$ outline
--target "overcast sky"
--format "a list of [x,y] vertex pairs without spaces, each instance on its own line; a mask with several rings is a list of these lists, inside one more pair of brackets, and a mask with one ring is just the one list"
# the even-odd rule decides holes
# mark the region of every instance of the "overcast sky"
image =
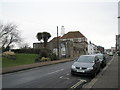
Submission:
[[1,0],[0,3],[1,10],[0,11],[1,12],[0,17],[0,21],[4,23],[11,23],[11,22],[18,25],[18,28],[21,32],[21,37],[24,38],[24,42],[30,43],[28,44],[32,47],[33,47],[33,43],[38,41],[36,38],[36,34],[39,32],[47,31],[48,32],[53,36],[49,39],[51,39],[56,36],[57,36],[57,25],[59,28],[59,36],[61,32],[61,26],[63,25],[65,28],[65,32],[72,31],[80,31],[88,40],[97,45],[100,45],[108,49],[115,46],[115,37],[118,33],[118,0]]

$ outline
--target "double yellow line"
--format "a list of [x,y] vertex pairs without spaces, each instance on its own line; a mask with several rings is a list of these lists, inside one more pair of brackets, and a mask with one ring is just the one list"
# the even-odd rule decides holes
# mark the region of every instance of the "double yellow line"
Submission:
[[72,90],[79,86],[80,85],[85,82],[88,82],[86,80],[82,80],[82,79],[74,85],[67,90]]

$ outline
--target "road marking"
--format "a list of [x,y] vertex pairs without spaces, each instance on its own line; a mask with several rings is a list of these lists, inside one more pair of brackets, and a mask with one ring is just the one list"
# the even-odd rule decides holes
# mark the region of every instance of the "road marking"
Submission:
[[63,78],[63,76],[62,76],[58,78]]
[[[5,76],[12,75],[22,73],[26,71],[31,71],[33,69],[28,69],[30,70],[25,70],[13,73],[9,73],[2,75]],[[53,72],[52,72],[45,74],[48,75],[52,74],[65,70],[63,69],[59,69],[61,70],[57,70]],[[45,75],[44,74],[44,76],[45,76]]]
[[86,80],[82,80],[82,79],[74,85],[67,90],[72,90],[79,86],[80,85],[85,82],[88,82]]
[[69,73],[65,75],[71,75]]
[[53,72],[48,73],[48,74],[52,74],[65,70],[63,69],[59,69],[61,70],[57,70]]
[[63,77],[65,76],[61,76],[58,78],[65,79],[69,80],[71,78]]

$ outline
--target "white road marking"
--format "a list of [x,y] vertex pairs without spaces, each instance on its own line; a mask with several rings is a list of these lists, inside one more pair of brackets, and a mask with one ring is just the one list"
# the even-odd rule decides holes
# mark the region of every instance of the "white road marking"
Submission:
[[58,77],[61,79],[65,79],[69,80],[70,78],[63,76]]
[[63,78],[69,80],[71,78]]
[[59,69],[61,70],[57,70],[53,72],[47,73],[48,74],[52,74],[65,70],[63,69]]
[[69,73],[65,75],[71,75]]
[[58,77],[61,79],[65,79],[69,80],[71,78],[66,77],[71,74],[68,73],[66,74],[64,75],[66,76],[62,76]]
[[62,76],[58,78],[63,78],[63,76]]

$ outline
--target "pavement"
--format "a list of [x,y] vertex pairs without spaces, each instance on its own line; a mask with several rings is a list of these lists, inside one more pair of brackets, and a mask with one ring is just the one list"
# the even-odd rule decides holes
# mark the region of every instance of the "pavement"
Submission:
[[118,58],[120,58],[116,55],[114,55],[112,59],[113,60],[110,60],[107,64],[107,66],[102,70],[101,71],[95,78],[91,80],[91,82],[84,85],[83,88],[89,88],[91,90],[97,88],[107,88],[111,89],[109,88],[119,89],[118,84]]
[[61,60],[49,61],[48,61],[36,63],[32,64],[22,65],[10,67],[2,68],[2,72],[0,72],[0,74],[3,74],[15,72],[19,71],[24,70],[35,68],[39,67],[53,64],[62,63],[74,60],[75,59],[65,59]]

